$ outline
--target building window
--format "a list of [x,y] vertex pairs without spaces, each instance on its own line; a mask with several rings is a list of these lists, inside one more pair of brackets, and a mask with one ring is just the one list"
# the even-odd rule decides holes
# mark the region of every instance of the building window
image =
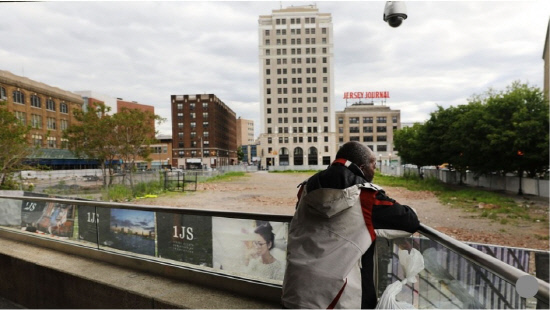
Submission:
[[208,128],[209,127],[209,123],[210,122],[206,121],[204,122],[203,123],[203,128]]
[[202,104],[202,108],[205,109],[207,109],[209,104],[207,103],[209,102],[203,102]]
[[4,87],[0,87],[0,100],[5,100],[7,98],[7,94],[5,89]]
[[31,117],[31,126],[34,128],[41,129],[42,127],[42,116],[40,115],[32,114]]
[[31,105],[32,107],[41,108],[41,99],[36,95],[31,95],[30,102],[31,100]]
[[373,126],[364,126],[363,129],[363,133],[372,133],[373,131]]
[[364,136],[363,138],[363,142],[373,142],[373,136]]
[[65,103],[60,103],[60,112],[66,114],[68,114],[69,110],[68,109],[68,105]]
[[24,112],[19,111],[15,111],[15,115],[18,120],[23,124],[26,125],[26,113]]
[[377,136],[377,141],[379,142],[383,142],[387,141],[387,136],[383,135],[384,136]]
[[377,151],[380,152],[386,152],[387,150],[387,146],[385,145],[377,145]]
[[46,104],[46,109],[51,111],[55,111],[56,110],[55,107],[55,102],[51,99],[47,99]]
[[183,122],[180,122],[177,124],[178,128],[179,129],[183,129],[184,123]]
[[13,91],[13,102],[16,103],[24,104],[24,94],[20,91]]
[[65,119],[61,119],[60,122],[60,129],[62,130],[66,130],[68,127],[68,121]]
[[196,122],[191,122],[190,124],[191,128],[195,128],[196,126]]
[[56,148],[56,138],[54,137],[49,137],[47,138],[48,148]]
[[47,129],[50,129],[55,130],[56,128],[56,119],[54,118],[48,117],[47,120]]
[[373,117],[363,117],[363,123],[373,123]]
[[350,117],[349,119],[349,123],[352,124],[358,124],[359,122],[359,117]]
[[378,117],[377,118],[377,123],[385,123],[387,122],[387,118],[384,116],[380,116]]
[[32,135],[32,141],[33,145],[40,147],[42,146],[42,136],[40,135]]
[[349,127],[349,132],[352,133],[359,133],[359,127]]
[[392,121],[393,123],[397,123],[397,116],[392,116]]
[[184,109],[183,108],[183,104],[182,103],[178,103],[177,105],[177,109],[180,110]]
[[377,126],[377,132],[387,132],[387,127],[383,126]]

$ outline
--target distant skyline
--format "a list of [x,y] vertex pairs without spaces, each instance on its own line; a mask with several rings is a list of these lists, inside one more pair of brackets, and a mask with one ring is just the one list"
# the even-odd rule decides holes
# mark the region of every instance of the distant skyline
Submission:
[[214,93],[240,117],[255,121],[255,139],[260,132],[258,41],[258,18],[282,7],[316,4],[320,12],[332,14],[334,33],[335,107],[338,112],[346,107],[345,92],[389,91],[390,96],[385,105],[401,111],[401,122],[425,121],[438,105],[445,107],[466,104],[471,95],[484,93],[489,88],[502,90],[516,81],[543,88],[543,50],[550,13],[550,1],[498,1],[422,1],[406,2],[409,18],[398,28],[392,28],[382,21],[384,1],[321,1],[311,2],[295,1],[148,2],[1,2],[2,20],[0,34],[4,43],[0,47],[1,69],[68,91],[89,90],[117,98],[154,106],[156,114],[167,119],[158,129],[160,134],[171,134],[170,95]]

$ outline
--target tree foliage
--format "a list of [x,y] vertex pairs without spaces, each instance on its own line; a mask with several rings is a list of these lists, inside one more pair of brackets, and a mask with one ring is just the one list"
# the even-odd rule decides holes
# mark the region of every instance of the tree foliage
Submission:
[[[132,174],[135,169],[136,158],[140,157],[146,160],[150,160],[150,144],[156,142],[155,136],[154,121],[160,122],[164,120],[150,112],[136,109],[124,109],[113,115],[109,115],[110,108],[101,103],[95,103],[89,106],[87,111],[75,111],[75,117],[78,123],[70,126],[64,133],[69,142],[69,148],[73,150],[77,156],[90,158],[99,160],[104,176],[104,185],[111,184],[113,173],[113,163],[123,161],[124,168],[130,175],[130,184],[133,189],[133,179]],[[110,176],[108,181],[106,175]]]
[[32,151],[32,147],[30,147],[27,140],[27,136],[31,129],[31,127],[24,124],[11,112],[5,108],[6,104],[5,102],[0,102],[0,188],[8,188],[12,187],[10,183],[12,174],[21,163]]
[[473,95],[467,104],[445,109],[441,107],[430,115],[430,119],[424,124],[402,129],[395,133],[394,143],[404,161],[421,166],[449,163],[453,168],[462,173],[468,170],[478,175],[516,173],[521,176],[524,171],[533,178],[548,171],[549,163],[549,109],[548,100],[540,89],[519,82],[515,82],[503,91],[497,92],[491,89],[481,95]]

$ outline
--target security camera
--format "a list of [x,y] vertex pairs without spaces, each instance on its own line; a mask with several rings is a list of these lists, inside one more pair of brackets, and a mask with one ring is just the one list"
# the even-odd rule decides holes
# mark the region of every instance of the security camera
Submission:
[[384,11],[383,20],[388,23],[392,27],[398,27],[401,25],[403,20],[407,18],[406,6],[403,1],[387,1],[385,7]]

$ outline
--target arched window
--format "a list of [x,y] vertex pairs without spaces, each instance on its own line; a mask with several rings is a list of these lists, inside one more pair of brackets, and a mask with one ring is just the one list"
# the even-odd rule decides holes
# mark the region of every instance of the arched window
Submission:
[[60,103],[60,112],[63,113],[68,114],[68,106],[67,104],[63,102],[64,103]]
[[299,147],[296,147],[294,150],[294,165],[303,165],[304,163],[303,153],[303,149]]
[[32,107],[41,108],[41,99],[36,95],[31,95],[30,101],[31,99],[31,105]]
[[16,103],[24,104],[24,94],[20,91],[13,91],[13,102]]
[[313,147],[310,147],[308,151],[308,165],[318,165],[318,153],[317,148]]
[[47,99],[46,104],[46,109],[51,111],[55,111],[56,110],[55,101],[54,101],[51,99]]
[[279,150],[279,165],[284,166],[290,165],[289,164],[289,150],[285,147],[284,147]]

